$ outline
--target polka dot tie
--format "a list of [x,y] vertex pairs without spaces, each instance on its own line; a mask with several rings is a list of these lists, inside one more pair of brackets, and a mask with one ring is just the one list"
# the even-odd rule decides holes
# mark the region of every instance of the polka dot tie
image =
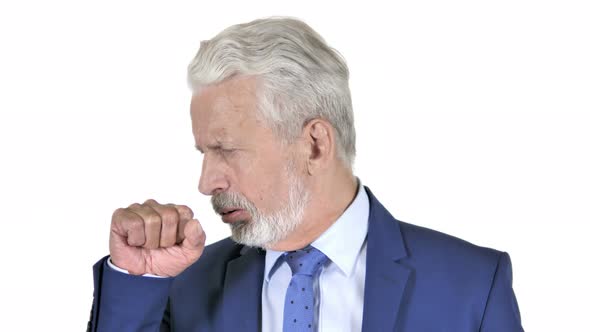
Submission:
[[283,327],[283,332],[313,331],[314,327],[314,298],[313,281],[321,266],[324,265],[328,258],[320,251],[314,247],[308,246],[308,247],[295,251],[285,253],[285,259],[292,271],[292,278],[286,293],[284,310]]

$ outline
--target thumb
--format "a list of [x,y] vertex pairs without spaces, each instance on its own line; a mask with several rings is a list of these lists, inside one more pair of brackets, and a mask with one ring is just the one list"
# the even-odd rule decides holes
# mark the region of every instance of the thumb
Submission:
[[203,249],[206,237],[204,232],[198,220],[192,219],[186,223],[184,230],[184,235],[185,237],[181,244],[182,250],[188,253],[190,253],[193,257],[196,253],[198,258]]

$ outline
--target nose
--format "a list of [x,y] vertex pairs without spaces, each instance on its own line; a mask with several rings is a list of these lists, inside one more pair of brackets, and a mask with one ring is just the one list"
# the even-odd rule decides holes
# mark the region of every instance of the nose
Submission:
[[223,164],[215,162],[215,157],[211,158],[212,156],[207,153],[205,153],[203,158],[202,167],[198,188],[201,193],[208,196],[216,194],[216,193],[225,191],[229,187],[229,183],[226,176],[225,167]]

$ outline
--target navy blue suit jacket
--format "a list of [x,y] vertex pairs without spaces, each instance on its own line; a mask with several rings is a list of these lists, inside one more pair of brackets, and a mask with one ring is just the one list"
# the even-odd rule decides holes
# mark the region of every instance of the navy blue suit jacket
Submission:
[[[466,331],[507,332],[522,331],[519,310],[512,286],[511,262],[507,253],[477,246],[439,232],[398,221],[382,206],[366,186],[370,207],[362,331],[367,332],[383,331],[440,332],[461,332]],[[206,247],[200,259],[177,277],[164,279],[127,275],[106,267],[104,258],[94,266],[94,300],[88,331],[261,331],[261,296],[264,266],[264,251],[239,245],[228,238]]]

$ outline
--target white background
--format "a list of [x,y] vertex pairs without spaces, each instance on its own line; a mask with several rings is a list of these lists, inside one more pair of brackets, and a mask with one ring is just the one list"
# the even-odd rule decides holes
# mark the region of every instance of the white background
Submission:
[[317,0],[284,2],[148,1],[17,1],[0,4],[0,213],[2,222],[0,292],[2,331],[83,331],[92,302],[92,264],[108,252],[109,221],[113,210],[148,198],[190,205],[206,229],[209,244],[228,235],[225,225],[212,212],[208,199],[197,192],[201,156],[193,148],[188,107],[190,94],[186,84],[186,67],[203,39],[208,39],[227,26],[270,15],[289,15],[304,19],[348,60],[358,136],[356,173],[398,219],[443,231],[477,244],[509,252],[513,261],[514,285],[526,331],[579,331],[587,327],[589,287],[587,225],[590,221],[590,118],[590,13],[587,1],[355,1],[352,5]]

